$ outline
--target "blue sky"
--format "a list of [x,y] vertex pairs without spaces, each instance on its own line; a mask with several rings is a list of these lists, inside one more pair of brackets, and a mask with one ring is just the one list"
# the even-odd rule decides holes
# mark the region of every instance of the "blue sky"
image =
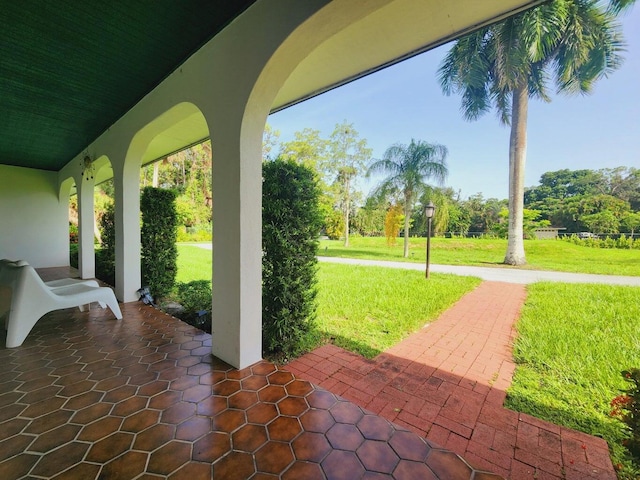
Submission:
[[[463,120],[460,110],[460,96],[443,96],[436,77],[436,71],[449,47],[446,45],[272,115],[267,122],[276,130],[280,130],[280,142],[291,140],[295,132],[307,127],[320,130],[323,137],[328,138],[336,124],[345,120],[353,123],[361,138],[366,138],[375,158],[380,158],[388,146],[397,143],[407,144],[412,138],[445,145],[449,150],[448,165],[450,174],[445,184],[461,192],[463,199],[480,191],[487,198],[507,198],[509,128],[501,125],[494,113],[489,113],[479,120],[471,122]],[[532,99],[529,110],[527,163],[525,186],[535,186],[544,172],[562,169],[595,169],[623,166],[640,168],[640,5],[622,17],[627,49],[623,66],[611,76],[597,83],[591,96],[576,96],[554,95],[551,104]],[[376,178],[362,183],[362,190],[366,193],[376,182]]]

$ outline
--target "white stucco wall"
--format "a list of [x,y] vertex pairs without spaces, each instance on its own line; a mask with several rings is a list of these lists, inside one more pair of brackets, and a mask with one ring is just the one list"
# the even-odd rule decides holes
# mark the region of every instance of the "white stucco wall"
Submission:
[[24,259],[36,268],[69,265],[68,216],[68,202],[60,202],[58,198],[58,173],[11,166],[0,165],[0,258],[17,259]]

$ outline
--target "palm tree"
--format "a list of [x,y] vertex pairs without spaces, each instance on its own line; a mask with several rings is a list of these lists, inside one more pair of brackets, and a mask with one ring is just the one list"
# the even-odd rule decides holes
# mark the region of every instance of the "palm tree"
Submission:
[[551,77],[560,93],[588,93],[595,82],[613,72],[621,63],[619,52],[624,48],[620,28],[616,21],[616,14],[636,0],[611,0],[607,9],[597,0],[555,0],[496,24],[479,30],[457,41],[448,53],[439,69],[439,80],[445,94],[462,93],[462,111],[466,119],[474,120],[495,107],[502,124],[511,125],[509,155],[509,214],[508,245],[504,263],[514,265],[526,264],[523,237],[523,205],[528,101],[530,97],[550,101],[548,87]]
[[388,148],[385,152],[382,159],[376,161],[369,167],[367,175],[380,172],[387,173],[388,177],[376,188],[378,192],[399,194],[403,198],[404,214],[404,258],[408,257],[408,248],[409,226],[412,209],[421,192],[426,186],[427,179],[432,178],[441,184],[449,173],[446,166],[447,148],[442,145],[412,140],[409,145],[396,144]]

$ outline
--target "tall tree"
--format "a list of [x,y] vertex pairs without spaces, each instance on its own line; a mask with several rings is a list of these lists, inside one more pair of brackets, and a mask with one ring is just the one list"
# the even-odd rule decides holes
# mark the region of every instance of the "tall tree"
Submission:
[[526,264],[523,237],[523,203],[528,103],[530,97],[550,101],[548,86],[552,77],[558,91],[566,93],[588,93],[597,80],[613,72],[622,63],[619,53],[623,47],[620,27],[616,22],[616,13],[635,2],[632,0],[610,0],[607,8],[596,0],[555,0],[496,24],[479,30],[457,41],[448,53],[439,70],[439,79],[445,94],[461,93],[463,115],[472,121],[495,107],[501,122],[511,126],[509,152],[509,212],[508,245],[504,263],[514,265]]
[[344,246],[349,247],[349,222],[353,199],[356,193],[354,182],[356,178],[364,173],[372,153],[372,149],[368,148],[366,139],[360,139],[352,123],[344,122],[336,125],[330,137],[329,144],[329,155],[325,165],[325,172],[335,176],[335,185],[336,201],[342,212],[344,220]]
[[429,143],[412,139],[409,145],[396,144],[388,148],[385,152],[382,159],[376,161],[369,167],[368,174],[382,172],[388,175],[377,188],[382,191],[396,191],[402,196],[404,209],[404,256],[406,259],[409,255],[408,247],[409,227],[412,209],[421,192],[426,187],[428,179],[433,179],[442,184],[448,174],[448,170],[446,166],[447,148],[442,145]]

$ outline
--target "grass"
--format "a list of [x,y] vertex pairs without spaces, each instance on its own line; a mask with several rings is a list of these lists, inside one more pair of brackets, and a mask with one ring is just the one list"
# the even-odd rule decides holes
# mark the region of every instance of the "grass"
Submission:
[[[376,267],[349,266],[332,264],[320,264],[318,274],[318,314],[315,328],[305,341],[304,349],[309,350],[326,341],[331,341],[337,345],[370,358],[398,342],[414,331],[433,320],[462,296],[480,283],[478,278],[438,274],[433,274],[427,283],[422,272],[398,270]],[[178,281],[185,282],[202,279],[211,280],[212,251],[186,244],[178,244]]]
[[371,358],[432,321],[461,297],[480,283],[478,278],[438,274],[433,274],[427,282],[422,272],[398,270],[378,267],[351,266],[332,264],[320,264],[318,276],[318,311],[317,328],[321,336],[344,348]]
[[[528,265],[520,268],[580,273],[609,274],[640,276],[640,250],[604,249],[586,247],[559,240],[525,240],[525,247]],[[492,266],[502,268],[513,268],[502,264],[507,246],[506,239],[462,238],[436,238],[431,241],[431,262],[435,264],[484,266]],[[426,238],[410,238],[410,259],[403,258],[403,239],[399,238],[395,247],[387,247],[385,238],[377,237],[351,237],[350,247],[345,248],[342,241],[322,240],[318,251],[319,255],[326,256],[416,262],[424,263],[426,254]]]
[[621,423],[609,417],[611,399],[626,386],[620,374],[622,370],[640,366],[640,334],[638,328],[640,317],[640,289],[634,287],[540,283],[529,286],[527,300],[517,327],[518,335],[514,350],[517,367],[512,386],[508,391],[506,407],[606,439],[610,446],[614,465],[620,463],[625,467],[618,478],[638,478],[620,443],[622,436]]

